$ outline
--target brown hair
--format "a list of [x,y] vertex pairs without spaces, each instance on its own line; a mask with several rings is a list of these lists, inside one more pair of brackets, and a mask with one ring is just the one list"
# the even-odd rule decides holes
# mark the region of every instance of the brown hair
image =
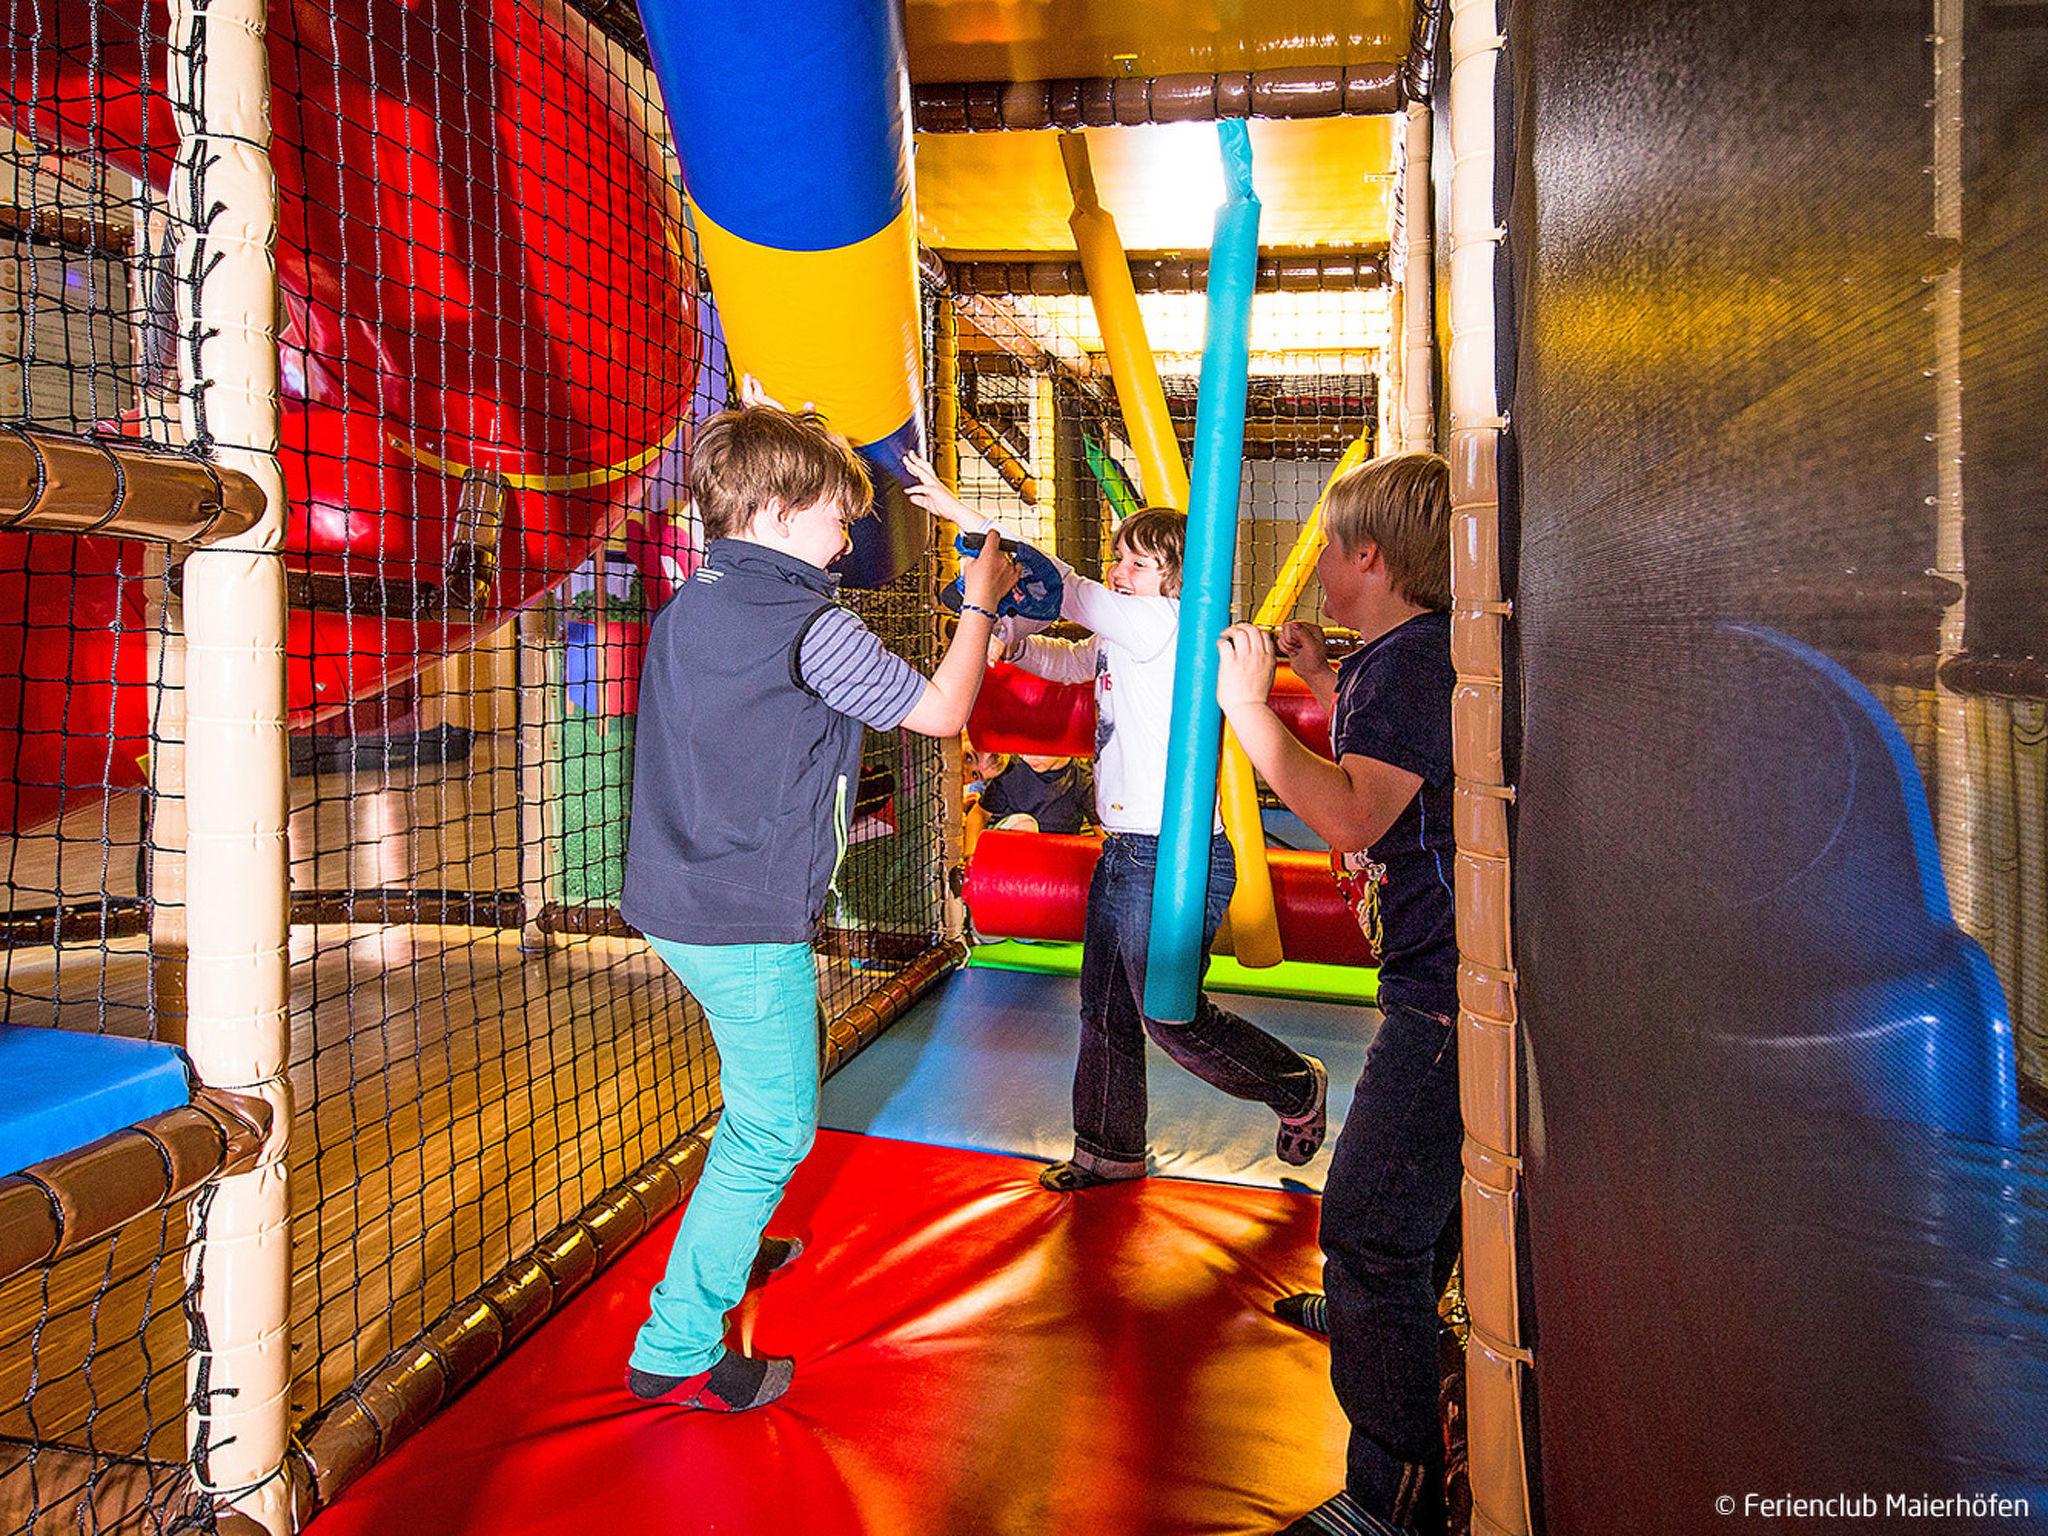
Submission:
[[1431,610],[1448,610],[1451,604],[1449,513],[1449,467],[1446,458],[1432,453],[1411,453],[1375,459],[1351,469],[1332,483],[1324,506],[1327,533],[1345,551],[1354,553],[1370,542],[1381,550],[1393,590],[1410,602]]
[[689,486],[707,541],[744,534],[759,513],[773,509],[781,519],[821,502],[834,501],[846,507],[850,517],[864,514],[872,503],[872,483],[867,468],[844,437],[831,430],[816,412],[794,413],[767,405],[725,410],[704,425],[695,438]]
[[1113,548],[1123,548],[1158,561],[1163,592],[1169,596],[1179,596],[1186,539],[1186,514],[1170,508],[1148,507],[1126,517],[1116,530]]

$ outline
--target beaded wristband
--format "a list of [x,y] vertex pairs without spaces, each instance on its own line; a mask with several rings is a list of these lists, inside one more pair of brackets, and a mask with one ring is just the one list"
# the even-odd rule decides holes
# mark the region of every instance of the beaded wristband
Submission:
[[992,624],[998,622],[998,616],[989,610],[978,605],[962,601],[961,608],[962,613],[971,612],[978,613],[990,619]]

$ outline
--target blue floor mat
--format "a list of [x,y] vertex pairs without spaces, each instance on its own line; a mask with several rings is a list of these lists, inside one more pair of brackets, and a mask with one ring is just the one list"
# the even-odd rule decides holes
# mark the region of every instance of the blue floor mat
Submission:
[[[930,1144],[1056,1160],[1072,1149],[1071,1085],[1078,1044],[1078,982],[1074,979],[995,970],[966,970],[954,974],[830,1080],[823,1095],[822,1120],[826,1127]],[[1329,1154],[1380,1015],[1369,1008],[1253,997],[1225,997],[1221,1002],[1289,1043],[1322,1059],[1330,1073],[1330,1141],[1305,1169],[1281,1164],[1273,1154],[1274,1116],[1265,1106],[1231,1099],[1182,1069],[1148,1044],[1149,1132],[1155,1171],[1164,1175],[1253,1185],[1321,1188]]]

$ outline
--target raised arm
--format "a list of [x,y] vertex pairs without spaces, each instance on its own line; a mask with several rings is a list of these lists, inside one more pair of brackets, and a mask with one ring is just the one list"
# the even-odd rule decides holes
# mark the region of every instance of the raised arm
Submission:
[[1099,643],[1094,637],[1078,641],[1071,641],[1033,634],[1005,647],[1002,659],[1048,681],[1064,684],[1092,684],[1096,674]]
[[947,651],[924,690],[901,723],[904,728],[923,735],[941,737],[956,735],[965,728],[985,673],[996,605],[1017,579],[1016,563],[1002,548],[999,534],[989,533],[979,554],[965,569],[965,595],[959,621]]
[[1313,753],[1299,741],[1267,704],[1278,659],[1273,638],[1251,624],[1234,624],[1218,640],[1221,661],[1218,701],[1249,758],[1284,803],[1333,848],[1346,851],[1367,849],[1385,835],[1424,783],[1420,775],[1378,760],[1348,753],[1337,763]]
[[1309,688],[1325,716],[1334,716],[1337,675],[1329,660],[1325,636],[1320,626],[1293,621],[1280,624],[1275,636],[1280,651],[1287,657],[1294,672]]

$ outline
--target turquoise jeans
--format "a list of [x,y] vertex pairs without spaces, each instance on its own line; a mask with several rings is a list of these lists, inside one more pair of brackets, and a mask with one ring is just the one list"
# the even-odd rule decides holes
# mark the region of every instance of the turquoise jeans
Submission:
[[814,954],[807,944],[696,946],[649,937],[650,945],[697,999],[706,1014],[719,1055],[723,1107],[699,1183],[688,1201],[663,1280],[651,1292],[651,1315],[637,1336],[630,1364],[643,1372],[687,1377],[709,1369],[724,1352],[724,1315],[741,1300],[762,1233],[790,1178],[814,1142],[822,1061]]

